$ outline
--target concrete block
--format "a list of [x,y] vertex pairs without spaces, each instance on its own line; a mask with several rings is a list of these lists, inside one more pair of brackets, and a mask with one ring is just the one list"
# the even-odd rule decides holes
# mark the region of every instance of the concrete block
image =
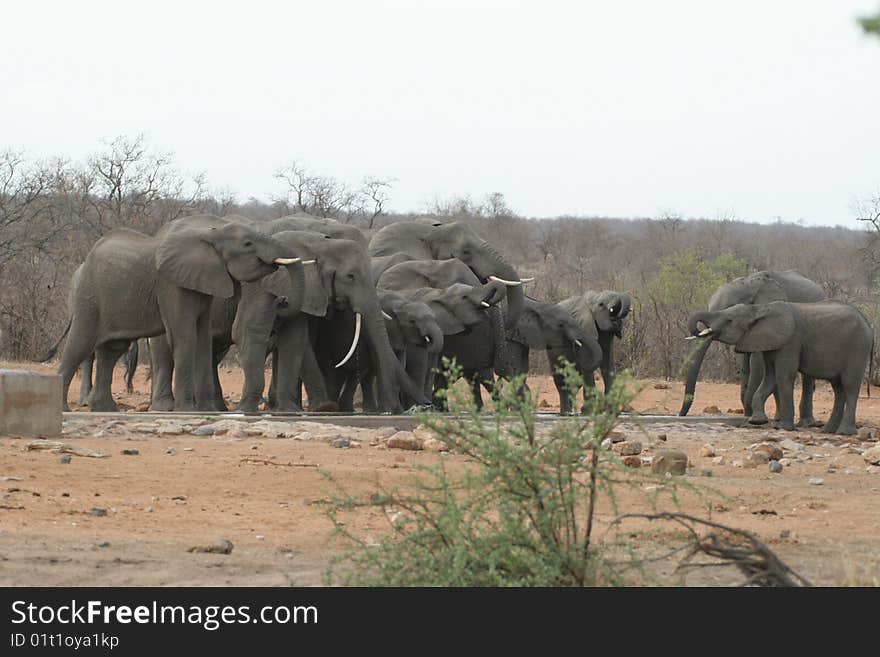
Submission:
[[62,382],[60,376],[25,370],[14,370],[0,369],[0,435],[35,436],[56,436],[62,433]]

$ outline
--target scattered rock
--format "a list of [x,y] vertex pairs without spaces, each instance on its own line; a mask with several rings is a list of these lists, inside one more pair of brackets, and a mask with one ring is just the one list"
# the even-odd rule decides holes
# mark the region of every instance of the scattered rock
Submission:
[[710,444],[706,444],[700,448],[699,454],[701,457],[705,457],[709,458],[717,456],[716,455],[715,447]]
[[346,448],[350,446],[350,439],[343,437],[339,437],[335,439],[331,443],[334,448]]
[[638,441],[624,441],[618,443],[613,446],[614,451],[622,456],[634,456],[640,454],[642,451],[642,444]]
[[176,449],[172,447],[169,448],[164,452],[169,455],[175,455],[176,453]]
[[824,480],[821,478],[817,477],[813,477],[808,480],[809,485],[819,486],[824,484]]
[[196,436],[204,436],[213,435],[215,431],[214,427],[211,425],[204,425],[193,430],[191,433]]
[[431,437],[424,440],[423,443],[423,449],[429,451],[440,452],[445,451],[449,451],[449,445],[445,442],[436,438]]
[[736,459],[732,461],[731,466],[739,468],[743,467],[743,461],[738,459]]
[[640,468],[642,465],[642,460],[639,456],[625,456],[622,460],[624,466],[634,468]]
[[178,422],[169,422],[163,424],[156,429],[156,433],[161,434],[172,434],[174,435],[188,433],[189,428]]
[[704,408],[703,411],[704,414],[713,415],[717,415],[721,414],[720,408],[716,405],[711,405]]
[[772,473],[781,473],[783,470],[783,465],[777,460],[770,460],[768,466],[769,464],[769,471]]
[[866,467],[866,472],[869,474],[880,474],[880,466],[874,465]]
[[870,465],[880,465],[880,446],[876,446],[869,449],[865,450],[862,454],[863,459]]
[[71,462],[72,458],[69,454],[65,454],[59,457],[59,463],[62,464],[68,464]]
[[616,431],[610,431],[606,436],[607,440],[608,438],[612,444],[624,442],[627,439],[624,433]]
[[720,465],[724,465],[725,463],[725,457],[722,455],[721,455],[714,457],[712,460],[713,464]]
[[139,450],[135,449],[123,449],[121,452],[122,455],[134,456],[139,455]]
[[89,511],[89,515],[97,517],[102,517],[107,516],[107,509],[98,507],[94,507]]
[[233,549],[233,543],[226,539],[220,539],[208,545],[200,546],[196,546],[189,549],[188,552],[193,553],[201,553],[222,554],[227,555],[231,553]]
[[658,434],[656,437],[657,441],[666,442],[667,440],[667,434]]
[[654,389],[663,390],[669,389],[669,385],[665,383],[657,383],[653,385]]
[[761,443],[755,447],[753,451],[756,453],[766,453],[768,457],[768,460],[775,460],[777,461],[783,457],[783,449],[774,444],[768,443]]
[[103,542],[97,544],[98,549],[99,548],[107,548],[111,546],[111,543],[107,541],[103,541]]
[[710,469],[702,469],[700,475],[706,477],[713,477],[714,475],[713,471]]
[[655,474],[663,474],[684,475],[687,469],[688,461],[687,455],[683,452],[679,450],[660,450],[654,456],[652,463],[652,472]]
[[873,436],[873,432],[871,428],[867,427],[862,427],[858,429],[857,435],[859,439],[866,442],[874,440]]
[[746,457],[744,461],[744,467],[749,468],[754,468],[760,465],[764,465],[769,463],[770,459],[768,454],[764,452],[753,452]]
[[790,439],[785,439],[780,442],[780,446],[781,446],[783,450],[788,451],[803,452],[805,448],[804,444],[795,441]]
[[387,447],[392,448],[416,451],[423,449],[423,443],[412,432],[404,431],[399,431],[389,438],[386,443]]
[[741,408],[728,408],[726,412],[728,414],[743,415],[745,411]]
[[42,440],[37,440],[26,444],[25,451],[40,450],[49,450],[57,453],[77,455],[77,456],[97,458],[105,458],[106,454],[80,446],[74,446],[69,444],[56,441]]

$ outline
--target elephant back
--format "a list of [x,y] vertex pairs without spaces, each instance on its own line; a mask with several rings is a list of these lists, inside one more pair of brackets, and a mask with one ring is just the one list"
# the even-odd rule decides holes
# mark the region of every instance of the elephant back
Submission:
[[592,291],[570,297],[558,303],[558,305],[569,313],[586,333],[597,339],[599,335],[594,315],[591,309],[590,298],[589,294],[596,295]]

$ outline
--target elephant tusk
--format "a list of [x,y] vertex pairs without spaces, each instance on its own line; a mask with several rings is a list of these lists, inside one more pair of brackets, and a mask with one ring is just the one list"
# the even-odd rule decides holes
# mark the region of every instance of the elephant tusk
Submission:
[[522,278],[520,282],[523,283],[529,283],[534,281],[535,279],[534,277],[531,277],[527,278]]
[[581,347],[583,346],[581,341],[575,338],[574,343],[577,347]]
[[352,344],[347,354],[340,362],[335,365],[335,368],[339,368],[347,362],[355,351],[357,347],[361,329],[361,313],[355,313],[355,331]]
[[390,315],[384,311],[382,311],[382,316],[387,320],[393,321],[394,318]]
[[481,301],[481,305],[484,307],[488,308],[491,307],[491,304],[487,303],[489,302]]
[[683,339],[686,340],[692,340],[696,339],[697,336],[693,336],[687,336]]
[[714,330],[710,327],[701,331],[697,336],[698,337],[705,337],[714,333]]
[[304,265],[315,265],[317,261],[316,259],[311,259],[309,260],[303,260],[302,263]]
[[488,280],[504,283],[506,286],[518,286],[522,285],[522,281],[511,281],[500,278],[496,276],[488,276]]
[[428,336],[424,336],[426,343],[431,343],[431,338]]
[[298,262],[302,262],[300,258],[277,258],[273,260],[273,264],[280,265],[287,265],[294,264]]

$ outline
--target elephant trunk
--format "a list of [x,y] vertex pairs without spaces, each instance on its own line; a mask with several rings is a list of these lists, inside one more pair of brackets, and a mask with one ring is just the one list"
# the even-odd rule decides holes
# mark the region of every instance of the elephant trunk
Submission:
[[[479,271],[475,272],[484,280],[488,280],[490,275],[511,282],[520,282],[520,277],[513,267],[488,243],[483,243],[490,256],[490,266],[493,271]],[[508,285],[506,290],[507,306],[505,321],[507,326],[515,326],[524,308],[525,296],[522,283],[518,285]]]
[[575,360],[579,371],[585,373],[592,372],[601,365],[602,357],[602,349],[597,340],[590,336],[585,335],[573,340]]
[[[703,360],[712,340],[708,338],[702,340],[696,349],[692,350],[688,355],[686,362],[687,369],[683,402],[679,414],[681,416],[686,416],[692,405],[695,391],[696,383]],[[704,321],[711,314],[707,312],[698,312],[691,315],[688,322],[688,331],[691,336],[695,336],[699,334],[699,322]]]
[[435,354],[441,353],[444,345],[444,334],[438,325],[434,324],[428,327],[426,331],[423,332],[423,336],[428,339],[425,342],[428,353]]

